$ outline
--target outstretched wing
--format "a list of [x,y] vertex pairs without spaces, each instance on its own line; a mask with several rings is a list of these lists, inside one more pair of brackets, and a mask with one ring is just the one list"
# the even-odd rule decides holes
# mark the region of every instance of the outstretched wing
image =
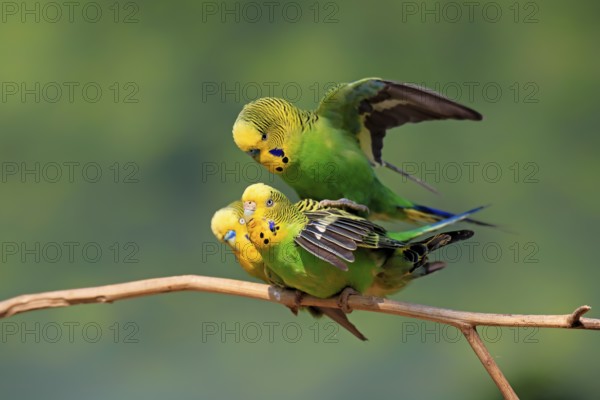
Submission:
[[295,243],[317,257],[343,270],[349,270],[345,262],[355,262],[354,252],[360,247],[369,248],[400,248],[404,243],[387,237],[385,229],[380,226],[369,221],[339,209],[326,209],[326,210],[303,212],[309,221],[305,227],[295,239]]
[[407,123],[415,123],[423,121],[451,119],[462,120],[481,120],[482,116],[478,112],[457,103],[431,90],[407,83],[398,83],[375,78],[368,78],[351,83],[339,85],[330,91],[322,101],[316,111],[318,115],[328,118],[334,125],[355,135],[363,151],[372,163],[380,165],[386,165],[381,156],[386,130]]

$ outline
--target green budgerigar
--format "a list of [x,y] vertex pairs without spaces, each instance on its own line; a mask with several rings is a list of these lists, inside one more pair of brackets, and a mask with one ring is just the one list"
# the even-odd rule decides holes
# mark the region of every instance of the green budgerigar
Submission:
[[387,130],[404,124],[432,120],[452,119],[477,121],[483,119],[479,113],[432,91],[409,84],[397,83],[374,78],[368,78],[351,83],[338,85],[327,94],[315,111],[304,111],[285,100],[276,98],[262,98],[245,105],[233,126],[233,137],[237,146],[273,173],[278,174],[293,188],[301,198],[311,198],[316,200],[345,198],[367,206],[370,210],[369,219],[404,220],[412,222],[433,222],[452,217],[451,213],[416,204],[399,196],[383,184],[376,175],[373,166],[385,166],[408,177],[403,171],[382,159],[383,140]]
[[[372,222],[342,210],[332,209],[301,212],[282,193],[271,187],[263,184],[253,184],[246,189],[242,198],[249,238],[261,255],[268,269],[274,272],[287,286],[320,298],[330,297],[349,289],[366,295],[385,296],[398,291],[414,278],[428,274],[444,267],[443,261],[429,262],[427,257],[429,253],[441,247],[472,237],[473,231],[463,230],[437,234],[427,239],[409,243],[404,240],[419,235],[415,230],[410,235],[388,233],[381,227]],[[460,216],[465,218],[477,209]],[[427,227],[423,227],[423,232],[428,232]]]
[[[230,247],[234,253],[236,258],[244,270],[250,275],[264,282],[281,285],[281,279],[276,276],[273,272],[266,270],[262,257],[253,244],[250,242],[243,213],[242,201],[235,201],[227,206],[216,211],[211,221],[211,228],[216,238]],[[361,340],[366,340],[366,338],[348,319],[345,313],[341,310],[332,308],[318,307],[307,307],[307,309],[313,317],[319,317],[325,315],[346,329],[356,337]],[[318,202],[303,201],[296,204],[297,210],[314,209],[319,207]],[[291,311],[297,312],[297,308]]]

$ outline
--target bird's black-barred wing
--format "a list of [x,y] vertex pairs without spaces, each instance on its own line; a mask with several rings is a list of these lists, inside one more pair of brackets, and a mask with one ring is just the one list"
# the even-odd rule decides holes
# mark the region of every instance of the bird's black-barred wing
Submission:
[[295,205],[293,206],[300,211],[304,213],[305,212],[316,211],[321,209],[322,208],[319,201],[311,199],[303,199],[293,204]]
[[294,240],[300,246],[310,253],[342,270],[348,270],[347,262],[355,262],[354,252],[360,247],[376,249],[383,248],[400,248],[404,243],[387,237],[385,229],[372,222],[339,209],[327,209],[317,211],[303,212],[309,220],[306,226]]
[[398,83],[375,78],[368,78],[354,82],[340,85],[334,88],[324,97],[316,111],[317,115],[328,118],[337,127],[343,129],[354,135],[359,142],[361,148],[373,164],[388,166],[397,172],[406,173],[382,160],[383,140],[388,129],[408,123],[415,123],[423,121],[451,119],[462,120],[481,120],[482,116],[478,112],[457,103],[431,90],[407,83]]
[[319,201],[311,199],[303,199],[295,203],[294,206],[297,210],[303,213],[332,209],[336,209],[349,212],[355,215],[359,215],[360,213],[369,214],[369,209],[364,205],[355,202],[345,198],[342,198],[337,200],[329,200],[327,199]]

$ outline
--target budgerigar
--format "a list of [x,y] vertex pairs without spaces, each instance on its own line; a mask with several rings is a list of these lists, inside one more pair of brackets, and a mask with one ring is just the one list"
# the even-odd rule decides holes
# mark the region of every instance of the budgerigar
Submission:
[[349,288],[366,295],[386,296],[399,290],[414,278],[439,270],[446,265],[442,262],[428,262],[427,254],[446,245],[471,237],[474,232],[466,230],[441,233],[427,239],[412,243],[401,241],[406,235],[388,233],[381,227],[365,219],[343,211],[334,209],[301,212],[278,190],[263,184],[254,184],[245,189],[242,199],[249,238],[261,255],[268,269],[274,272],[287,286],[320,298],[331,297]]
[[[281,280],[272,272],[266,273],[262,257],[250,241],[248,236],[244,218],[242,205],[241,201],[237,201],[217,211],[214,215],[211,222],[211,228],[216,238],[220,241],[227,244],[232,250],[243,269],[250,275],[258,279],[267,283],[276,283],[281,285]],[[339,324],[361,340],[366,340],[366,338],[348,319],[345,313],[341,310],[332,308],[316,307],[307,307],[308,311],[315,317],[319,317],[324,314]],[[298,209],[309,208],[314,208],[316,204],[311,204],[307,202],[303,202],[298,205]]]
[[[479,113],[444,97],[432,91],[409,84],[397,83],[375,78],[369,78],[346,84],[341,84],[328,93],[315,111],[302,111],[286,100],[275,98],[262,98],[245,105],[233,126],[233,137],[236,145],[274,174],[279,174],[301,197],[319,200],[345,198],[367,206],[371,210],[368,219],[406,220],[412,222],[434,222],[454,215],[448,212],[416,204],[396,194],[382,183],[375,174],[374,166],[385,166],[403,174],[403,171],[382,159],[383,140],[387,130],[411,122],[450,119],[477,121],[483,119]],[[471,220],[476,223],[487,224]]]
[[250,241],[248,236],[243,213],[243,209],[241,201],[235,201],[227,206],[216,211],[211,221],[211,229],[216,238],[230,247],[239,263],[248,274],[264,282],[269,282],[265,272],[264,264],[261,255]]

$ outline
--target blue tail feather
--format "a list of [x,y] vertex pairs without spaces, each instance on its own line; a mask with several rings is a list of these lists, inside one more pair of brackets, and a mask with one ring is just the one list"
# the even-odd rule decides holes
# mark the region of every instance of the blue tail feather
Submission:
[[409,241],[424,234],[437,231],[448,226],[464,220],[465,221],[469,220],[467,217],[485,208],[485,206],[481,206],[463,213],[452,215],[448,218],[443,219],[434,223],[410,230],[401,232],[396,232],[389,234],[395,239],[401,241]]
[[[431,215],[444,219],[451,218],[455,217],[457,215],[445,211],[426,206],[419,205],[415,205],[411,207],[418,211]],[[478,225],[492,227],[497,227],[496,225],[473,219],[469,218],[466,218],[465,221]],[[480,207],[474,210],[477,211],[485,207]],[[473,210],[467,213],[475,212]]]

